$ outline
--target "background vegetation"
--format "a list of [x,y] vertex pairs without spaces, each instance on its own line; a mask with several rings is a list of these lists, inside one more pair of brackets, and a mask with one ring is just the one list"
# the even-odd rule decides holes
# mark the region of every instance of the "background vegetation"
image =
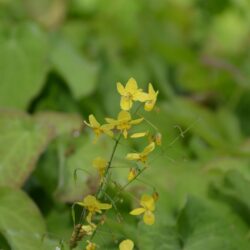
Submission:
[[[144,226],[132,217],[129,224],[112,220],[96,240],[102,249],[117,249],[117,242],[124,238],[133,238],[139,250],[250,250],[250,139],[250,42],[250,3],[246,0],[212,0],[208,1],[198,0],[105,0],[42,0],[38,1],[30,0],[17,1],[11,0],[0,0],[0,248],[6,250],[56,249],[60,241],[68,242],[72,229],[72,222],[70,204],[95,188],[95,177],[80,171],[75,184],[73,175],[75,168],[91,169],[91,161],[96,154],[110,153],[110,142],[105,140],[96,145],[91,144],[92,134],[81,125],[88,114],[93,113],[98,117],[117,116],[119,97],[114,84],[118,81],[125,83],[132,75],[143,88],[150,82],[160,91],[157,110],[149,117],[164,135],[162,149],[151,161],[151,167],[143,180],[156,187],[160,195],[156,214],[157,222],[153,227]],[[124,217],[133,206],[131,197],[125,194],[120,210]],[[148,185],[137,183],[131,188],[135,192],[148,189]],[[117,180],[125,182],[124,172],[117,171]]]

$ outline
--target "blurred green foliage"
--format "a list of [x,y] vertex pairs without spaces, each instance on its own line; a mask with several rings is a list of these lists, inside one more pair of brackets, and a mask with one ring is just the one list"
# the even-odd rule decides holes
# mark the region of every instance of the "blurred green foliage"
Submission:
[[[130,223],[121,223],[117,220],[109,220],[96,239],[101,249],[117,249],[117,242],[127,237],[135,241],[137,249],[150,250],[156,249],[169,250],[250,250],[250,202],[248,193],[250,185],[250,30],[250,2],[246,0],[209,0],[119,0],[115,1],[89,0],[25,0],[21,1],[0,0],[0,248],[17,250],[54,249],[62,241],[66,250],[73,224],[69,205],[95,188],[96,176],[85,172],[91,170],[91,159],[97,155],[108,155],[112,146],[110,141],[104,140],[93,146],[91,134],[81,125],[88,114],[93,113],[98,117],[115,116],[119,110],[119,98],[115,83],[120,80],[124,84],[132,75],[144,89],[150,81],[160,91],[157,111],[147,117],[159,128],[163,135],[163,147],[150,162],[151,168],[143,180],[155,186],[160,195],[156,215],[158,223],[148,228],[126,214],[133,205],[132,199],[124,193],[124,203],[119,205],[121,213]],[[115,171],[115,177],[123,184],[126,180],[126,171]],[[119,164],[129,144],[119,150],[115,160]],[[136,191],[151,189],[138,182],[130,188]],[[75,183],[74,172],[82,167],[84,171],[79,171]],[[139,142],[134,147],[142,147]]]

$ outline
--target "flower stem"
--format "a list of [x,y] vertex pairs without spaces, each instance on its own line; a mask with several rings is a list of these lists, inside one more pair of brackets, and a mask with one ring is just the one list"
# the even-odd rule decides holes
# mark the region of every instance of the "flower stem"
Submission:
[[115,142],[110,158],[107,166],[104,173],[104,179],[100,186],[99,187],[96,193],[96,195],[97,199],[98,199],[102,198],[103,192],[103,191],[105,188],[106,180],[109,173],[109,171],[111,167],[114,156],[118,145],[121,138],[121,133],[118,138],[118,139],[115,140]]
[[[96,195],[97,199],[101,199],[104,193],[105,193],[106,185],[106,180],[108,176],[116,150],[122,135],[123,134],[119,134],[119,136],[115,141],[108,164],[105,170],[104,176],[104,180],[103,181],[99,187],[97,191],[95,197]],[[76,235],[80,233],[80,229],[83,224],[84,219],[86,215],[86,210],[87,209],[83,208],[81,213],[79,221],[77,230],[74,229]],[[77,243],[73,241],[71,249],[75,248]],[[97,228],[93,233],[91,237],[91,241],[93,237],[94,237],[97,230]],[[77,236],[75,236],[75,239],[77,239]],[[76,244],[73,244],[74,243]]]

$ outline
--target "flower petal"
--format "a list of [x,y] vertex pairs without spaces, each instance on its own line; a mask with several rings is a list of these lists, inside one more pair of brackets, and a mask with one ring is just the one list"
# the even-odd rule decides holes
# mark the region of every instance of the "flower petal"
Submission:
[[92,206],[96,204],[97,202],[97,200],[95,196],[91,195],[87,195],[84,199],[83,202],[84,206]]
[[130,153],[126,155],[126,159],[131,160],[139,160],[140,158],[140,154],[138,153]]
[[117,90],[120,95],[125,95],[126,93],[124,86],[119,82],[117,84]]
[[114,128],[114,125],[112,124],[105,124],[101,126],[101,128],[105,134],[109,135],[109,136],[113,137],[113,132],[110,130]]
[[155,217],[153,213],[150,211],[146,211],[144,214],[143,219],[144,223],[148,225],[153,225],[155,221]]
[[134,78],[130,78],[127,83],[125,89],[126,91],[132,94],[134,94],[136,92],[138,88],[136,80]]
[[127,240],[123,240],[119,245],[119,250],[133,250],[134,246],[134,244],[132,240],[126,239]]
[[105,210],[113,208],[112,207],[112,205],[107,203],[99,203],[98,208],[102,210]]
[[140,90],[136,91],[133,95],[133,100],[136,101],[144,102],[148,100],[149,99],[149,95],[146,93]]
[[131,168],[128,175],[128,181],[132,181],[136,176],[137,174],[137,172],[135,168]]
[[155,143],[153,142],[152,141],[149,145],[144,148],[143,153],[145,155],[147,155],[155,149]]
[[107,160],[101,157],[96,157],[92,162],[92,164],[95,168],[100,169],[105,169],[108,163]]
[[89,116],[89,122],[92,128],[93,127],[100,127],[100,123],[98,122],[97,121],[94,115],[92,114],[90,115]]
[[125,139],[127,139],[128,133],[128,132],[125,128],[123,131],[123,135]]
[[123,110],[119,112],[118,117],[118,121],[127,121],[131,120],[131,116],[129,112]]
[[137,208],[133,210],[129,213],[132,215],[139,215],[145,212],[145,208]]
[[110,118],[105,118],[106,122],[107,122],[112,125],[115,126],[117,124],[117,120]]
[[150,97],[154,96],[156,93],[151,83],[149,83],[148,88],[148,92]]
[[122,110],[126,110],[127,111],[131,109],[133,104],[132,100],[127,98],[127,97],[122,96],[121,98],[120,105],[120,106]]
[[149,112],[150,111],[153,109],[155,104],[156,100],[155,101],[151,100],[150,101],[146,101],[144,106],[144,110]]
[[147,136],[147,132],[138,132],[140,133],[135,133],[130,136],[132,138],[140,138],[145,136],[146,134]]
[[135,125],[136,125],[142,122],[144,118],[140,118],[138,119],[132,120],[131,119],[130,124]]
[[154,211],[155,209],[155,202],[152,196],[145,194],[141,197],[141,198],[140,202],[141,206],[145,208],[147,210]]

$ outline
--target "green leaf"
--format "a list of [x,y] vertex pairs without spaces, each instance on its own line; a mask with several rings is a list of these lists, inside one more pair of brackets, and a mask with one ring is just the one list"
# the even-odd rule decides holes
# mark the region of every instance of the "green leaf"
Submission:
[[[150,249],[171,250],[199,250],[203,249],[210,250],[239,250],[237,249],[245,250],[249,249],[250,243],[247,237],[247,229],[243,223],[239,219],[239,218],[230,213],[225,214],[221,211],[219,211],[212,206],[207,204],[202,201],[195,198],[188,198],[187,203],[179,213],[176,222],[166,223],[166,220],[156,220],[156,223],[152,226],[144,225],[141,221],[139,224],[137,238],[135,238],[135,242],[137,242],[139,249],[152,250]],[[163,218],[164,214],[157,214],[156,210],[156,218]]]
[[[91,193],[98,188],[98,181],[97,172],[92,165],[92,161],[98,156],[102,156],[108,159],[110,153],[112,149],[112,143],[111,139],[107,138],[102,138],[102,140],[95,144],[91,141],[94,139],[86,135],[84,137],[77,139],[69,141],[68,144],[60,138],[57,145],[59,166],[59,177],[58,186],[55,194],[58,199],[65,202],[74,202],[82,199],[83,195]],[[74,148],[71,154],[65,155],[68,147]]]
[[53,112],[49,111],[50,112],[40,112],[35,114],[34,117],[37,122],[42,124],[47,125],[52,128],[55,132],[57,136],[64,134],[66,134],[79,135],[81,129],[83,125],[83,120],[79,115],[75,114],[69,114],[57,112]]
[[51,58],[51,60],[57,72],[62,76],[69,86],[74,96],[78,98],[91,94],[94,90],[96,86],[97,82],[97,66],[83,58],[73,47],[69,44],[65,42],[58,42],[54,48]]
[[20,187],[26,180],[34,168],[37,160],[46,147],[48,143],[53,136],[53,132],[49,127],[33,122],[31,118],[23,113],[13,112],[8,112],[0,111],[0,186]]
[[[241,135],[239,127],[233,116],[228,113],[222,112],[214,113],[209,110],[190,100],[186,100],[182,98],[177,98],[172,102],[167,104],[162,107],[168,117],[170,117],[181,127],[183,131],[188,128],[192,134],[198,135],[201,138],[207,143],[214,148],[230,150],[236,150],[238,145],[241,141]],[[222,124],[222,118],[225,124],[230,123],[232,125],[228,126]]]
[[20,190],[4,187],[0,187],[0,232],[6,239],[11,247],[12,250],[43,250],[54,249],[56,245],[52,242],[45,239],[43,240],[46,232],[45,228],[45,224],[41,215],[38,209],[25,193]]
[[195,198],[189,198],[185,206],[181,212],[179,216],[178,223],[178,230],[181,236],[182,245],[185,250],[198,250],[202,249],[211,250],[236,250],[238,249],[245,250],[249,249],[250,245],[249,240],[247,240],[247,228],[231,214],[224,214],[221,212],[219,212],[212,207],[200,201]]
[[[226,173],[224,178],[222,182],[218,184],[219,183],[214,183],[213,188],[213,197],[227,204],[232,208],[235,213],[239,215],[242,219],[250,225],[250,199],[249,194],[250,182],[250,178],[249,174],[247,175],[243,175],[239,171],[233,170],[231,170]],[[249,167],[248,170],[249,172]]]
[[0,92],[0,106],[20,108],[24,109],[27,108],[30,102],[40,91],[44,83],[47,71],[47,64],[46,59],[48,47],[45,35],[34,25],[25,25],[17,28],[11,37],[2,39],[0,46],[0,73],[1,77]]

